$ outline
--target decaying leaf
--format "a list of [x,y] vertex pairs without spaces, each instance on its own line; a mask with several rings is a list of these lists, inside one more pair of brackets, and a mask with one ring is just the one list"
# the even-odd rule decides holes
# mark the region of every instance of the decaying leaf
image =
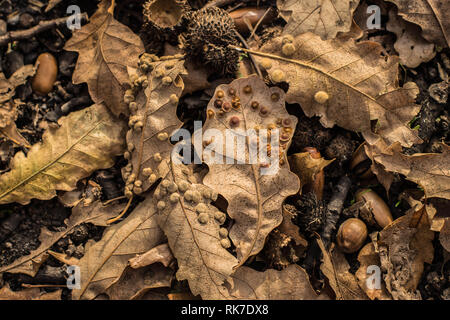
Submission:
[[0,289],[0,300],[60,300],[62,290],[58,290],[54,292],[50,293],[41,293],[40,288],[29,288],[18,291],[12,291],[7,283],[6,285]]
[[144,267],[158,262],[162,263],[167,268],[174,259],[174,258],[167,243],[156,246],[145,253],[141,255],[137,255],[137,256],[129,260],[129,266],[135,269]]
[[35,74],[36,68],[32,65],[24,65],[12,74],[9,79],[6,79],[4,74],[0,71],[0,104],[4,103],[8,101],[13,97],[15,93],[15,89],[19,86],[26,83],[27,79]]
[[15,102],[7,102],[0,105],[0,138],[5,138],[10,141],[14,142],[15,144],[29,148],[31,147],[28,141],[21,135],[16,126],[15,119],[16,121],[17,115],[16,106]]
[[[285,100],[290,103],[299,103],[308,117],[320,116],[322,125],[329,128],[336,124],[348,130],[360,132],[370,144],[380,135],[387,141],[388,145],[398,141],[405,147],[421,141],[416,132],[408,127],[408,122],[420,111],[420,106],[415,104],[415,98],[419,91],[417,85],[411,82],[405,83],[403,87],[398,87],[398,57],[385,55],[380,44],[368,41],[357,43],[352,39],[345,41],[338,39],[323,41],[318,36],[308,33],[293,38],[281,37],[272,39],[261,48],[261,52],[252,51],[263,68],[267,70],[272,81],[277,83],[285,81],[290,85]],[[378,120],[373,130],[371,120]]]
[[405,155],[395,150],[391,152],[385,150],[374,156],[374,161],[382,165],[384,169],[390,172],[396,172],[405,176],[405,178],[418,184],[424,189],[426,198],[431,198],[436,197],[450,199],[450,147],[444,144],[442,145],[443,153],[416,154],[409,156]]
[[281,16],[288,22],[283,32],[285,34],[289,34],[296,36],[308,32],[312,32],[318,35],[323,39],[328,39],[335,38],[338,32],[348,32],[351,27],[353,13],[358,5],[359,0],[342,0],[338,1],[330,0],[277,0],[277,6],[281,12]]
[[84,26],[79,30],[74,32],[72,38],[68,40],[64,48],[66,51],[75,51],[79,53],[77,65],[73,74],[73,83],[76,84],[87,82],[91,98],[96,103],[104,102],[114,115],[118,116],[121,114],[129,115],[129,111],[127,106],[123,99],[125,91],[129,85],[129,80],[126,66],[137,67],[139,57],[144,51],[144,47],[139,37],[133,33],[131,29],[115,20],[109,7],[112,0],[104,0],[100,3],[98,11],[90,18],[90,23]]
[[450,2],[447,0],[387,0],[395,4],[396,4],[399,10],[399,14],[406,20],[419,25],[422,29],[422,34],[425,39],[429,41],[437,44],[442,47],[446,47],[450,46]]
[[382,271],[386,274],[384,279],[387,289],[395,300],[414,300],[421,299],[420,293],[417,289],[420,280],[424,269],[424,263],[432,264],[434,253],[434,248],[432,242],[434,238],[434,232],[429,230],[430,228],[424,206],[417,209],[413,208],[403,216],[397,219],[379,233],[378,247]]
[[198,183],[191,168],[180,164],[176,164],[171,160],[166,160],[170,171],[155,191],[154,199],[158,212],[158,224],[167,236],[170,248],[178,263],[179,268],[176,275],[178,280],[188,280],[191,291],[194,295],[201,295],[203,299],[227,299],[228,295],[226,290],[222,285],[232,272],[237,263],[237,259],[226,250],[231,245],[228,236],[227,230],[220,227],[225,221],[227,215],[211,205],[211,201],[217,199],[217,193],[204,185]]
[[[238,258],[241,266],[251,256],[256,254],[262,249],[267,235],[282,222],[282,203],[287,196],[297,193],[299,186],[298,177],[290,171],[286,156],[297,122],[297,118],[288,114],[285,108],[284,93],[279,87],[268,88],[261,79],[254,75],[250,77],[238,79],[227,85],[218,85],[213,98],[209,103],[207,109],[208,118],[203,127],[204,131],[203,143],[214,152],[214,159],[205,152],[201,153],[210,170],[204,179],[204,183],[224,196],[228,203],[228,214],[235,221],[230,231],[230,237],[236,247]],[[269,163],[262,161],[253,161],[251,151],[258,145],[260,151],[266,149],[270,158]],[[237,140],[238,150],[230,149],[226,142],[230,137]],[[269,135],[266,131],[270,131],[270,143],[261,138]],[[255,132],[254,136],[245,136],[246,132]],[[273,147],[279,142],[275,138],[280,140],[279,148]],[[268,165],[272,171],[265,172]],[[256,137],[256,132],[261,133],[259,138]],[[207,134],[213,133],[212,137]]]
[[56,190],[70,191],[74,189],[78,180],[88,176],[97,169],[108,168],[114,164],[114,157],[123,152],[123,139],[124,123],[118,119],[114,119],[103,104],[97,104],[79,111],[73,112],[59,120],[60,127],[56,129],[50,128],[43,135],[43,142],[33,145],[26,156],[21,152],[17,153],[11,162],[11,171],[0,176],[0,204],[17,202],[23,205],[28,204],[32,198],[47,200],[56,196]]
[[434,58],[436,53],[434,49],[434,44],[424,40],[420,34],[420,27],[404,20],[396,14],[396,10],[389,10],[389,20],[386,26],[387,30],[396,33],[397,39],[394,45],[395,50],[399,53],[400,63],[411,68],[416,68],[423,62],[427,62]]
[[[358,281],[358,284],[371,300],[390,300],[392,299],[390,295],[387,291],[385,283],[380,279],[376,278],[378,276],[376,269],[371,270],[367,268],[370,266],[375,266],[379,268],[381,265],[379,255],[376,251],[373,243],[369,243],[360,250],[358,257],[358,261],[360,262],[360,266],[357,271],[355,275]],[[375,279],[373,281],[371,277]],[[378,284],[376,281],[380,281]],[[379,288],[377,288],[378,285],[379,283]],[[381,278],[381,273],[379,275]]]
[[9,265],[0,268],[0,273],[6,272],[13,273],[22,273],[34,277],[42,264],[48,256],[46,252],[58,241],[62,238],[68,235],[78,226],[84,223],[91,223],[100,226],[107,226],[107,220],[119,214],[122,210],[124,206],[122,205],[115,205],[103,206],[99,201],[87,207],[86,207],[81,204],[72,209],[72,213],[66,224],[66,228],[64,231],[56,232],[51,232],[45,227],[42,228],[39,238],[40,246],[28,255],[19,258]]
[[178,101],[182,93],[184,85],[181,75],[186,73],[184,66],[184,61],[174,57],[167,57],[163,59],[156,58],[154,62],[150,55],[143,55],[141,59],[141,65],[152,70],[146,75],[141,69],[136,71],[138,79],[145,78],[148,83],[146,87],[136,92],[135,101],[130,103],[131,116],[129,122],[130,129],[127,134],[127,146],[128,150],[124,157],[130,158],[130,162],[123,170],[123,177],[126,182],[126,196],[132,193],[139,194],[145,191],[160,178],[166,175],[169,169],[164,164],[164,160],[169,159],[173,146],[169,140],[174,130],[180,127],[182,123],[176,116]]
[[320,172],[327,166],[335,160],[327,160],[321,157],[317,159],[312,156],[310,152],[305,152],[303,153],[297,153],[289,156],[289,161],[292,172],[293,172],[299,176],[301,184],[301,187],[313,183],[315,176]]
[[343,253],[333,246],[329,251],[326,249],[321,239],[317,239],[320,248],[323,254],[323,262],[320,268],[323,273],[327,278],[331,287],[336,295],[336,300],[367,300],[367,296],[358,284],[357,278],[349,272],[350,267]]
[[95,243],[88,242],[85,249],[85,254],[79,263],[81,278],[81,288],[72,291],[72,299],[93,299],[98,295],[105,292],[112,284],[119,280],[121,275],[128,264],[128,260],[137,254],[141,254],[164,242],[164,236],[162,232],[159,228],[156,221],[156,212],[152,204],[153,199],[150,194],[143,202],[139,204],[125,220],[106,229],[101,240]]
[[128,267],[125,269],[118,281],[108,288],[106,292],[111,300],[132,300],[141,298],[148,290],[165,287],[170,287],[174,276],[174,270],[165,267],[157,263],[143,268],[135,269]]
[[318,297],[311,285],[306,271],[297,265],[290,265],[281,271],[270,269],[263,272],[259,272],[248,267],[243,266],[236,270],[228,284],[230,294],[233,299],[273,300],[316,300]]

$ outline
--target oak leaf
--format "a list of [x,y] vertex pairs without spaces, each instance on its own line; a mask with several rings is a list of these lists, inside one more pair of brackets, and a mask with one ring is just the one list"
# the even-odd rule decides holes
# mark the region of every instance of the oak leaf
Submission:
[[12,291],[9,286],[9,284],[7,284],[0,289],[0,300],[60,300],[62,290],[58,290],[54,292],[48,293],[41,293],[40,288],[29,288],[18,291]]
[[118,281],[128,264],[128,260],[137,254],[141,254],[164,242],[164,236],[162,232],[159,228],[156,221],[156,212],[152,204],[153,199],[150,194],[143,202],[138,205],[126,219],[117,224],[106,229],[101,240],[95,243],[88,242],[85,249],[85,254],[79,263],[81,278],[81,288],[73,290],[72,299],[93,299],[100,294],[105,292],[111,285]]
[[342,0],[338,1],[328,0],[277,0],[277,5],[282,17],[288,22],[284,29],[283,34],[289,34],[295,36],[308,32],[312,32],[318,35],[323,39],[328,39],[335,38],[338,32],[348,32],[351,27],[353,13],[358,5],[359,0]]
[[322,157],[318,158],[313,157],[310,152],[305,152],[303,153],[297,153],[289,156],[289,161],[292,172],[293,172],[299,176],[301,184],[301,188],[306,185],[313,183],[317,174],[321,172],[324,168],[333,162],[335,160],[327,160]]
[[[390,144],[398,140],[405,147],[421,141],[417,133],[406,125],[420,111],[420,106],[415,104],[415,98],[419,91],[416,83],[408,82],[402,87],[398,87],[398,56],[389,57],[385,55],[380,44],[368,41],[357,43],[352,39],[345,41],[338,39],[324,41],[315,35],[308,33],[296,37],[292,43],[282,44],[288,38],[280,37],[272,39],[261,48],[260,52],[252,51],[261,65],[266,68],[272,81],[277,82],[285,81],[290,85],[285,100],[290,103],[299,103],[308,117],[320,116],[322,125],[326,127],[331,127],[336,124],[348,130],[360,132],[370,144],[380,135]],[[289,58],[282,54],[285,45],[293,46],[294,50]],[[371,120],[377,120],[375,135],[372,129]]]
[[11,162],[11,171],[0,176],[0,204],[17,202],[23,205],[28,204],[32,198],[47,200],[56,196],[56,190],[70,191],[75,189],[77,181],[88,176],[96,170],[111,167],[114,163],[114,157],[123,152],[123,137],[124,122],[113,118],[104,105],[97,104],[85,109],[75,112],[59,120],[59,128],[49,128],[42,137],[43,142],[33,145],[26,156],[21,152],[17,153]]
[[450,3],[446,0],[387,0],[397,5],[399,11],[399,15],[403,17],[406,20],[419,25],[422,29],[422,36],[429,41],[437,44],[442,47],[446,47],[450,46]]
[[74,32],[72,38],[68,40],[64,48],[65,50],[78,52],[79,56],[72,80],[74,84],[86,82],[92,99],[95,103],[104,102],[114,115],[118,116],[121,114],[129,115],[129,111],[127,106],[123,99],[125,91],[130,84],[127,71],[127,66],[137,67],[139,57],[144,51],[144,47],[139,37],[130,29],[126,26],[115,20],[109,7],[111,0],[104,0],[100,3],[98,11],[90,18],[90,23],[82,27],[81,29]]
[[192,168],[181,164],[175,164],[173,160],[166,160],[170,170],[167,175],[157,188],[154,195],[155,205],[158,209],[158,224],[167,236],[170,248],[178,263],[178,270],[176,276],[179,281],[187,280],[192,293],[200,296],[204,299],[229,299],[226,289],[222,285],[233,272],[233,267],[237,265],[237,259],[226,250],[230,245],[226,229],[220,227],[225,221],[226,215],[211,205],[211,201],[217,199],[217,193],[204,185],[199,183],[193,173]]
[[[230,237],[236,247],[238,258],[241,266],[251,256],[257,254],[263,247],[267,235],[282,222],[282,203],[285,198],[296,193],[300,187],[298,177],[290,171],[286,156],[297,122],[297,118],[288,114],[285,108],[284,93],[279,87],[268,88],[261,79],[254,75],[236,80],[227,85],[219,85],[207,107],[208,118],[203,127],[204,142],[211,151],[215,153],[214,159],[205,152],[201,153],[209,168],[209,172],[204,179],[204,184],[219,192],[228,202],[228,214],[235,221],[230,231]],[[256,147],[262,150],[267,149],[270,160],[252,161],[252,152]],[[237,139],[238,150],[227,147],[227,135]],[[251,132],[260,133],[258,138],[250,133],[246,138],[241,132]],[[269,134],[262,130],[270,131],[270,145],[262,137]],[[275,148],[275,143],[276,131],[280,140],[279,147]],[[224,134],[208,137],[207,132],[215,134],[219,131]],[[264,172],[266,165],[270,165],[270,171]],[[279,161],[274,163],[273,157]],[[218,103],[222,108],[218,110]],[[258,155],[263,155],[264,151]]]
[[[123,177],[127,185],[128,193],[133,192],[137,194],[144,192],[160,178],[164,176],[168,170],[164,165],[164,160],[169,158],[173,147],[169,140],[172,132],[183,124],[176,116],[178,101],[183,91],[184,85],[181,75],[186,74],[183,60],[171,57],[166,58],[148,63],[152,71],[146,74],[140,70],[130,70],[130,74],[134,72],[139,78],[145,76],[149,85],[142,89],[136,88],[137,92],[135,98],[136,107],[132,112],[129,123],[131,128],[126,135],[128,151],[125,158],[131,158],[128,166],[123,169]],[[144,54],[142,62],[151,57]],[[140,186],[136,186],[136,181],[141,181]]]

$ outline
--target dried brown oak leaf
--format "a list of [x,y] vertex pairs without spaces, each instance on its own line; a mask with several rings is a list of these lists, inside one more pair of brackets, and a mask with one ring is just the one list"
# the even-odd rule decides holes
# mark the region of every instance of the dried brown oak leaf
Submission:
[[422,36],[427,40],[437,44],[442,47],[446,47],[450,46],[450,2],[447,0],[387,0],[395,4],[396,4],[399,10],[399,15],[403,17],[406,20],[419,25],[422,29]]
[[297,153],[289,156],[289,160],[290,166],[292,171],[299,176],[301,183],[301,187],[313,183],[317,174],[321,172],[324,168],[335,160],[327,160],[322,157],[318,158],[313,157],[310,152],[305,152],[303,153]]
[[328,39],[335,38],[338,32],[348,32],[351,27],[353,13],[358,5],[359,0],[341,0],[337,1],[331,0],[277,0],[277,4],[282,16],[287,22],[283,32],[285,34],[290,34],[294,36],[308,32],[312,32],[318,35],[323,39]]
[[[247,78],[238,79],[227,85],[221,85],[216,88],[214,96],[207,106],[207,120],[204,125],[204,144],[213,149],[215,161],[204,149],[203,160],[209,165],[209,172],[204,179],[204,184],[219,192],[228,202],[228,214],[235,221],[230,231],[230,237],[236,247],[238,258],[241,266],[249,257],[258,253],[263,247],[267,235],[283,221],[282,204],[285,198],[296,193],[299,189],[299,178],[290,171],[286,156],[297,122],[297,117],[288,114],[285,108],[284,92],[278,87],[268,88],[261,79],[254,75]],[[254,148],[267,149],[271,158],[268,162],[251,160]],[[236,150],[227,145],[227,135],[238,140]],[[221,140],[220,135],[209,137],[208,132],[214,134],[218,129],[226,138]],[[277,134],[280,142],[278,148],[274,148]],[[265,143],[264,139],[270,132],[270,141]],[[250,129],[261,134],[252,135]],[[280,161],[274,163],[273,158]],[[246,137],[243,133],[249,133]]]
[[384,279],[387,289],[391,294],[394,300],[420,300],[421,296],[417,288],[424,269],[424,263],[432,264],[434,253],[433,241],[434,237],[434,232],[429,230],[430,227],[424,205],[418,208],[412,208],[403,216],[397,219],[382,230],[379,235],[378,246],[382,271],[385,275]]
[[422,38],[420,34],[420,27],[404,20],[396,14],[396,10],[389,10],[389,20],[386,26],[387,30],[396,33],[397,39],[394,45],[395,50],[399,53],[400,63],[411,68],[416,68],[423,62],[427,62],[434,58],[436,53],[434,49],[434,44],[431,43]]
[[87,207],[79,204],[72,209],[72,213],[66,223],[66,229],[62,231],[53,232],[44,227],[42,229],[39,237],[40,245],[38,248],[32,251],[27,255],[19,258],[9,265],[0,268],[0,273],[6,272],[13,273],[22,273],[34,277],[38,271],[40,266],[46,259],[48,257],[47,252],[54,244],[71,233],[76,227],[84,223],[91,223],[100,226],[107,226],[107,221],[121,212],[124,206],[122,205],[112,205],[104,206],[98,201]]
[[386,171],[403,174],[405,178],[418,184],[424,189],[426,198],[431,198],[436,197],[441,198],[450,199],[450,147],[444,144],[442,145],[443,153],[415,154],[411,156],[405,155],[397,151],[388,152],[386,150],[378,154],[373,156],[374,161],[382,165]]
[[0,138],[5,138],[10,141],[11,141],[20,146],[24,146],[25,147],[30,148],[31,146],[27,140],[21,135],[17,128],[15,121],[17,117],[17,111],[15,102],[7,102],[3,104],[0,104]]
[[4,74],[0,71],[0,104],[9,101],[14,95],[17,87],[26,83],[28,77],[34,76],[36,69],[33,65],[24,65],[12,74],[9,79],[6,79]]
[[87,82],[90,95],[95,103],[99,103],[104,102],[114,115],[118,116],[121,114],[129,115],[129,110],[123,98],[125,91],[129,85],[129,80],[127,70],[127,66],[136,67],[140,56],[144,51],[144,47],[139,37],[130,29],[113,18],[112,11],[108,7],[110,0],[105,0],[100,3],[99,8],[95,14],[90,18],[90,23],[84,26],[79,30],[74,32],[72,38],[68,40],[64,48],[65,50],[78,52],[79,56],[72,80],[74,84]]
[[54,292],[48,293],[41,293],[41,290],[38,288],[29,288],[18,291],[12,291],[9,286],[9,284],[7,284],[0,289],[0,300],[61,300],[61,294],[62,290],[58,290]]
[[331,287],[336,295],[336,300],[366,300],[369,298],[359,286],[356,276],[349,272],[350,267],[343,253],[338,250],[333,244],[329,251],[325,247],[321,239],[317,239],[320,248],[323,254],[323,261],[320,268],[323,273],[327,278]]
[[[139,62],[141,67],[137,70],[130,70],[130,77],[135,78],[133,90],[135,91],[134,101],[130,101],[130,107],[131,115],[129,121],[130,129],[126,136],[128,150],[125,154],[125,158],[129,159],[129,163],[122,171],[123,177],[126,182],[125,194],[130,197],[132,193],[139,194],[144,192],[160,178],[166,175],[169,169],[165,165],[164,160],[169,158],[173,147],[169,140],[173,132],[183,124],[177,117],[176,113],[178,102],[184,87],[182,75],[187,73],[184,67],[184,60],[170,56],[159,58],[155,56],[144,54]],[[150,68],[151,72],[146,73]]]
[[233,268],[239,261],[226,250],[231,246],[228,236],[228,231],[220,226],[225,222],[226,214],[211,205],[211,201],[217,200],[217,193],[204,185],[199,184],[193,173],[192,168],[181,164],[176,164],[171,160],[166,160],[170,170],[167,175],[157,188],[154,195],[155,205],[158,211],[158,224],[167,236],[170,248],[178,263],[178,270],[176,276],[179,281],[187,280],[192,293],[200,296],[204,299],[229,299],[226,289],[222,285],[233,272]]
[[[415,98],[419,91],[416,83],[408,82],[402,87],[398,87],[398,57],[385,55],[380,44],[368,41],[357,43],[352,39],[345,41],[338,39],[324,41],[314,34],[308,33],[293,38],[288,36],[274,38],[264,45],[259,52],[253,51],[262,67],[266,69],[272,81],[277,83],[285,81],[290,85],[285,100],[290,103],[299,103],[308,117],[320,116],[322,125],[329,128],[336,124],[348,130],[361,132],[366,140],[370,143],[380,135],[390,144],[398,140],[404,147],[421,142],[417,132],[408,127],[408,122],[420,111],[420,106],[415,104]],[[374,129],[377,134],[373,133],[371,120],[378,120]]]
[[159,228],[156,221],[156,212],[152,203],[153,200],[150,194],[143,202],[138,205],[126,219],[117,224],[106,229],[101,240],[95,243],[88,242],[85,249],[85,254],[79,263],[81,275],[81,288],[73,290],[72,297],[74,300],[83,299],[93,299],[100,294],[105,292],[110,286],[117,282],[128,264],[128,260],[137,254],[141,254],[164,242],[164,236],[162,232]]
[[121,154],[124,146],[123,136],[125,124],[112,116],[103,104],[95,104],[88,108],[72,113],[58,121],[60,128],[49,128],[43,135],[43,142],[33,145],[26,157],[23,152],[17,153],[11,162],[11,171],[0,176],[0,204],[17,202],[23,205],[28,204],[32,198],[47,200],[56,196],[56,190],[70,191],[75,189],[77,181],[88,176],[96,170],[111,167],[114,163],[114,157]]
[[245,266],[238,268],[227,285],[229,289],[230,294],[233,299],[272,300],[317,300],[318,297],[311,285],[306,271],[297,265],[293,264],[280,271],[269,269],[263,272],[259,272],[250,268]]

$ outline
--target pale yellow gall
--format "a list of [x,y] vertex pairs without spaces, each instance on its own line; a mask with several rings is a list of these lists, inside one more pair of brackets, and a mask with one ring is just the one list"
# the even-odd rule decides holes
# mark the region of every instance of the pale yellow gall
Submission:
[[314,96],[315,101],[320,104],[324,104],[328,101],[329,97],[328,93],[323,91],[318,91]]
[[231,244],[229,239],[225,238],[226,239],[221,239],[220,244],[221,244],[223,248],[227,249],[231,247]]
[[286,56],[290,57],[291,56],[295,53],[296,49],[294,45],[291,43],[287,43],[283,45],[282,49],[282,53]]
[[274,83],[284,82],[286,76],[285,72],[279,69],[275,69],[271,74],[271,78]]

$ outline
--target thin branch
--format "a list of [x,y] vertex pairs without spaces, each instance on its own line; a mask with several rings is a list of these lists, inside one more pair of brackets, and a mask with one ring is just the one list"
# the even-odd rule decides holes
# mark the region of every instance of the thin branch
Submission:
[[[5,45],[13,41],[27,39],[37,35],[37,34],[61,25],[66,24],[68,17],[64,17],[56,19],[47,21],[42,21],[37,25],[29,29],[24,30],[12,31],[8,32],[0,37],[0,47]],[[88,21],[88,17],[87,12],[80,15],[82,20]]]
[[[256,71],[260,78],[263,78],[263,76],[261,71],[252,54],[248,53],[248,55]],[[236,31],[236,35],[242,43],[248,50],[249,48],[249,47],[247,43],[243,37]],[[236,49],[238,47],[232,47]]]

